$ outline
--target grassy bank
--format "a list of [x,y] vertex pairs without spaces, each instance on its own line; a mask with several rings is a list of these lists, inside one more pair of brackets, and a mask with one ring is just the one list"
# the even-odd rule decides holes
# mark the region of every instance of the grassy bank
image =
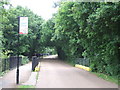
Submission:
[[5,74],[9,72],[9,70],[7,70],[3,72],[0,72],[0,77],[4,76]]
[[35,86],[31,85],[22,85],[18,86],[18,88],[35,88]]
[[103,79],[116,84],[120,85],[120,83],[119,82],[120,80],[118,81],[118,77],[110,76],[106,75],[102,73],[91,72],[94,74]]
[[72,66],[75,66],[75,62],[71,60],[65,60],[65,63],[67,63]]

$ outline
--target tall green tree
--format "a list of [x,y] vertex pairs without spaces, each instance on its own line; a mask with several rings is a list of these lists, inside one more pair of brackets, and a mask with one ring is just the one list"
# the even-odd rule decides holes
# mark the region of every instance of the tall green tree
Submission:
[[51,47],[55,46],[55,43],[51,40],[54,34],[55,30],[54,28],[55,24],[53,17],[52,19],[48,19],[50,20],[44,22],[42,25],[42,29],[41,34],[42,32],[41,38],[44,46],[48,46]]
[[8,20],[7,15],[7,11],[5,7],[5,6],[9,6],[10,5],[8,1],[3,0],[1,1],[0,2],[0,58],[4,57],[3,51],[4,47],[2,43],[5,39],[4,39],[3,35],[3,31],[2,31],[4,27],[4,26],[3,22],[7,22]]
[[[88,37],[87,37],[90,42],[87,43],[90,45],[92,45],[87,47],[88,49],[86,51],[91,59],[91,63],[94,68],[96,71],[106,73],[110,75],[118,75],[118,74],[120,71],[118,69],[120,66],[118,63],[119,61],[119,51],[120,39],[119,26],[118,27],[120,19],[119,14],[120,3],[107,3],[105,4],[101,4],[100,8],[97,9],[96,12],[90,15],[88,20],[89,25],[86,29],[86,31],[88,35]],[[93,49],[92,54],[90,54],[90,50]],[[93,46],[95,47],[92,47]]]
[[[9,9],[7,12],[9,13],[7,15],[8,21],[3,23],[4,24],[4,28],[3,33],[5,39],[4,44],[5,50],[9,50],[13,51],[13,55],[16,55],[18,50],[19,50],[20,53],[24,55],[28,55],[31,58],[33,54],[38,53],[40,50],[41,49],[40,46],[41,42],[40,44],[40,34],[41,26],[44,20],[39,16],[38,16],[28,9],[26,8],[22,8],[21,6],[17,6],[19,7]],[[28,28],[29,26],[28,31],[29,31],[28,35],[19,35],[20,37],[20,41],[18,46],[18,17],[21,16],[28,17],[29,19]]]
[[[118,68],[120,68],[120,64],[118,64],[119,60],[120,52],[120,35],[119,30],[120,12],[119,14],[120,3],[118,2],[114,3],[110,2],[106,3],[102,2],[103,3],[87,2],[62,2],[59,6],[59,10],[55,18],[55,33],[53,37],[51,38],[57,43],[58,47],[57,52],[58,50],[58,55],[64,59],[74,58],[83,57],[81,56],[88,58],[90,61],[90,66],[92,69],[94,71],[107,74],[107,75],[118,76],[119,71],[120,72]],[[73,62],[76,59],[72,59]]]
[[79,39],[78,35],[79,31],[79,25],[75,20],[73,16],[73,7],[74,7],[76,3],[74,2],[65,2],[61,3],[58,13],[56,16],[55,21],[56,19],[55,27],[56,29],[54,39],[55,37],[55,41],[56,39],[58,43],[59,41],[58,46],[58,52],[61,52],[58,54],[63,54],[59,56],[62,58],[63,60],[63,58],[70,59],[76,57],[74,58],[81,57],[82,57],[82,53],[84,49],[79,42],[79,40],[77,39]]

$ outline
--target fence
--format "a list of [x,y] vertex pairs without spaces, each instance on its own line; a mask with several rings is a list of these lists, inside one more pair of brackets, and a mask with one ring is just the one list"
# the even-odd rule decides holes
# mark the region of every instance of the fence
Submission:
[[9,70],[9,59],[1,59],[0,57],[0,72],[5,72],[3,71]]
[[0,57],[0,72],[2,72],[2,59]]
[[[17,63],[18,57],[14,56],[10,56],[12,57],[5,59],[1,59],[0,57],[0,73],[5,71],[8,70],[15,69],[13,68],[17,67]],[[35,67],[38,65],[40,58],[41,57],[33,56],[32,59],[32,69],[34,72]],[[19,65],[21,65],[23,64],[22,61],[23,63],[22,59],[23,61],[22,57],[19,57]]]
[[78,64],[86,66],[90,66],[90,62],[89,59],[83,58],[77,58],[75,61],[76,64]]
[[[17,65],[17,57],[15,56],[10,56],[12,57],[5,59],[1,59],[0,57],[0,72],[4,72],[4,71],[12,69],[16,67]],[[22,57],[19,57],[19,62],[20,60],[19,65],[21,65]]]
[[[11,56],[9,59],[9,68],[12,69],[16,67],[17,67],[17,63],[18,57],[14,56]],[[19,57],[19,65],[21,65],[22,59],[22,57]]]
[[9,59],[2,59],[2,72],[8,70],[9,70],[9,65],[10,67],[9,63]]

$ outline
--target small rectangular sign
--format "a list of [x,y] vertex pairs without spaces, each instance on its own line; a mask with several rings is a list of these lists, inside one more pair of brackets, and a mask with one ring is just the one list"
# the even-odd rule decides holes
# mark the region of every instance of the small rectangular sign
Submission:
[[19,34],[28,34],[28,17],[19,17]]

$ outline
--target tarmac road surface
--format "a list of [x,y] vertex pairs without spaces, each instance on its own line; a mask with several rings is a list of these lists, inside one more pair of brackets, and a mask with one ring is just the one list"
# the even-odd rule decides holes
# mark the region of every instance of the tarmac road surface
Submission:
[[[36,86],[36,88],[118,88],[118,85],[115,84],[104,80],[89,72],[78,68],[76,68],[67,64],[64,62],[56,59],[55,61],[55,57],[57,56],[51,56],[47,57],[44,61],[44,58],[41,62],[41,65],[39,75]],[[53,61],[52,59],[53,57]]]
[[[17,87],[16,82],[16,69],[12,69],[14,70],[11,70],[5,75],[1,78],[0,79],[0,87],[5,88],[16,88]],[[21,71],[19,71],[20,73],[19,76],[20,74],[19,79],[19,84],[20,84],[27,81],[29,78],[31,73],[31,69],[32,65],[31,62],[27,64],[19,67],[21,68],[19,70]]]

